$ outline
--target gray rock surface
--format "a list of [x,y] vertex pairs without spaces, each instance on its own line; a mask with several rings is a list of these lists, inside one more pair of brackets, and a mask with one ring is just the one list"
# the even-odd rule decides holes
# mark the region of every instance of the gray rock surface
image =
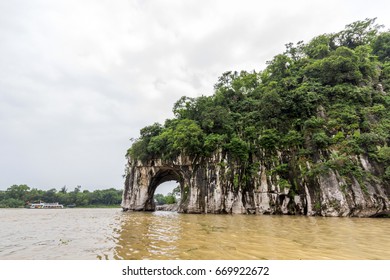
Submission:
[[[181,200],[177,208],[177,212],[188,213],[207,213],[262,214],[271,214],[337,216],[346,216],[369,217],[390,209],[389,200],[389,190],[379,182],[372,181],[359,181],[353,177],[347,180],[336,171],[331,169],[324,173],[311,178],[300,176],[290,179],[296,181],[297,186],[294,192],[288,187],[281,187],[279,176],[271,176],[266,167],[271,164],[259,160],[260,165],[256,173],[246,181],[241,178],[240,168],[228,163],[227,154],[217,153],[212,157],[207,159],[195,159],[185,156],[180,156],[173,161],[163,161],[159,159],[143,162],[130,159],[126,170],[125,188],[123,193],[122,206],[123,210],[146,211],[154,211],[156,207],[153,197],[155,191],[159,184],[173,180],[177,181],[181,187]],[[373,168],[371,163],[365,157],[359,157],[363,169],[369,172]],[[310,168],[308,162],[306,167]]]

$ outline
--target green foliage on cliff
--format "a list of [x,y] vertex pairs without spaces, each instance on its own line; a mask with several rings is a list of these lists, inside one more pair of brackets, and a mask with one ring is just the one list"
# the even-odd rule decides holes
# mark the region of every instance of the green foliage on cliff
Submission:
[[[365,154],[375,161],[388,163],[388,147],[390,143],[390,32],[380,32],[381,26],[375,24],[375,19],[368,19],[347,25],[345,29],[337,33],[319,35],[307,43],[287,44],[285,52],[274,57],[262,72],[226,72],[216,82],[214,95],[195,98],[183,97],[174,104],[173,111],[176,118],[167,120],[164,125],[154,124],[141,130],[141,135],[127,152],[131,158],[146,161],[154,158],[173,159],[180,154],[206,158],[216,151],[227,152],[230,161],[241,166],[248,176],[255,159],[266,159],[271,163],[280,151],[285,155],[285,159],[278,159],[279,164],[287,164],[295,172],[291,162],[309,162],[318,165],[318,170],[324,170],[326,166],[337,169],[343,174],[361,173],[361,168],[356,161],[350,160],[354,155]],[[289,174],[278,173],[282,179],[288,179]],[[387,169],[383,175],[387,178],[390,174]],[[331,158],[337,152],[337,158]]]

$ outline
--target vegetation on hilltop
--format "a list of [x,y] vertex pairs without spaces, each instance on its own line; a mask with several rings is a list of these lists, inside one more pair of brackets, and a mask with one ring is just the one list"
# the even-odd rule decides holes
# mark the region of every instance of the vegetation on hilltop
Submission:
[[[228,156],[229,162],[240,169],[239,181],[243,182],[252,176],[258,168],[260,160],[271,163],[266,167],[273,174],[278,175],[279,184],[299,188],[292,178],[299,172],[308,177],[331,168],[337,170],[342,176],[360,178],[372,176],[388,185],[390,180],[390,31],[380,32],[381,26],[375,24],[375,19],[368,19],[347,25],[344,30],[337,33],[319,35],[307,43],[287,44],[285,52],[274,57],[261,72],[226,72],[219,78],[213,95],[193,98],[183,96],[172,106],[175,118],[166,120],[164,124],[155,123],[140,130],[140,136],[132,145],[127,154],[131,159],[146,161],[157,158],[171,160],[182,154],[198,158],[200,160],[209,158],[215,152],[222,152]],[[384,168],[376,174],[366,174],[355,156],[364,154]],[[313,167],[309,170],[306,163]]]

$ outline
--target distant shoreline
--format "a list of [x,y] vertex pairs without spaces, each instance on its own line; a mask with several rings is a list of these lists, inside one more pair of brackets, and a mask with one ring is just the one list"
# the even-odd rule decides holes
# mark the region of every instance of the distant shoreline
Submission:
[[[121,206],[119,205],[86,205],[88,206],[84,206],[66,207],[65,205],[63,209],[74,209],[91,208],[116,208],[121,209]],[[0,209],[29,209],[31,208],[27,207],[0,207]],[[32,210],[37,210],[35,209],[31,209]],[[41,210],[42,209],[37,209],[39,210]],[[52,210],[51,208],[50,210]]]

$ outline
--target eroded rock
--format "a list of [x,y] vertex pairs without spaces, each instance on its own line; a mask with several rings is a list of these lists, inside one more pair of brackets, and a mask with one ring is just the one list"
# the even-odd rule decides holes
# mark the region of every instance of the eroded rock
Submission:
[[[177,208],[177,212],[188,213],[208,213],[219,214],[223,213],[244,214],[270,214],[340,216],[349,216],[368,217],[389,210],[389,194],[382,185],[373,181],[359,181],[353,177],[346,181],[338,172],[331,169],[322,174],[309,178],[302,175],[298,178],[290,178],[297,184],[295,191],[281,186],[279,177],[270,175],[266,168],[267,164],[261,161],[257,173],[244,181],[241,176],[240,169],[236,166],[228,164],[227,155],[217,152],[213,157],[206,159],[192,159],[188,157],[180,156],[173,161],[167,162],[159,159],[147,162],[136,161],[129,159],[123,196],[122,205],[123,210],[148,211],[154,211],[156,207],[153,197],[155,189],[162,183],[173,180],[177,181],[181,187],[181,200]],[[367,158],[359,158],[366,172],[372,168]]]

